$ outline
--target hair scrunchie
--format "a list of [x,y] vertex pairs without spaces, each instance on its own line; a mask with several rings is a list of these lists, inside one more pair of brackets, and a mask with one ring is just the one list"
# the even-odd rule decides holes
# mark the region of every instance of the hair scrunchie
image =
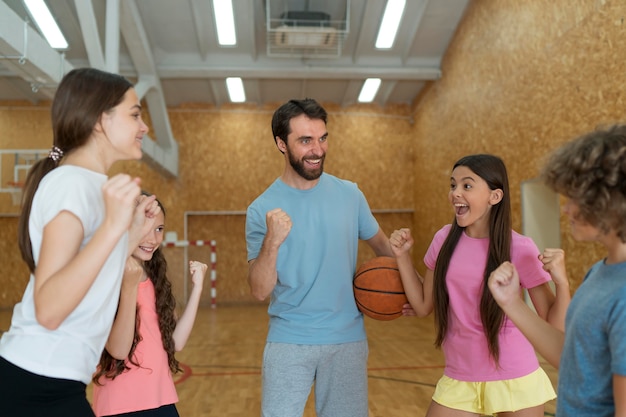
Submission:
[[58,147],[56,146],[52,146],[51,150],[49,151],[48,158],[52,159],[54,162],[58,162],[63,156],[64,154],[62,150]]

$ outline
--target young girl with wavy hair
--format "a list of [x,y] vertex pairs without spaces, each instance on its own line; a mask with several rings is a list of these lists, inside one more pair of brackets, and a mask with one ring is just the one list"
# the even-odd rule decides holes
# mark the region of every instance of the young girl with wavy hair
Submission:
[[176,317],[176,302],[170,281],[167,276],[167,263],[161,248],[164,235],[165,210],[158,200],[161,211],[156,220],[156,227],[146,235],[135,249],[126,266],[117,316],[105,350],[102,354],[97,373],[93,377],[93,407],[97,417],[122,415],[127,416],[137,415],[159,417],[178,417],[175,405],[178,399],[172,375],[181,371],[174,352],[182,350],[190,335],[198,308],[207,265],[196,261],[190,261],[189,266],[193,285],[188,302],[180,318]]

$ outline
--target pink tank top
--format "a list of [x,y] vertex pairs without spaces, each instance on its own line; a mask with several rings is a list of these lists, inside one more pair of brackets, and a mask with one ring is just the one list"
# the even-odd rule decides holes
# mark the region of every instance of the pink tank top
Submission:
[[93,408],[97,417],[157,408],[163,405],[174,404],[178,399],[172,376],[168,364],[167,354],[163,347],[155,305],[155,291],[153,282],[149,279],[139,284],[138,299],[140,324],[139,329],[142,339],[138,344],[134,353],[136,362],[140,364],[140,368],[127,362],[131,369],[119,375],[114,380],[101,378],[102,386],[93,385]]

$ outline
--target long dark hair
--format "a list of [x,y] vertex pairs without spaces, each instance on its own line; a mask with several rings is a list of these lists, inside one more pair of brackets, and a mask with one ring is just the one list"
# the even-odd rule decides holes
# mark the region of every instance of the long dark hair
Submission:
[[[167,277],[167,262],[160,247],[153,254],[152,258],[144,263],[144,269],[155,288],[156,308],[159,327],[162,338],[163,347],[167,353],[169,367],[172,373],[182,372],[178,361],[175,357],[175,344],[173,338],[173,333],[176,326],[176,301],[173,295],[171,282]],[[141,368],[134,355],[138,343],[143,339],[139,333],[139,316],[137,310],[134,337],[132,345],[126,360],[119,360],[112,357],[105,348],[102,354],[98,368],[92,379],[95,384],[102,386],[101,377],[112,379],[129,369],[128,363]],[[165,209],[158,199],[156,200],[165,216]]]
[[[505,261],[510,261],[512,230],[510,196],[507,171],[503,161],[496,156],[485,154],[465,156],[455,163],[453,169],[459,166],[467,167],[486,182],[491,190],[500,189],[504,192],[500,202],[491,207],[489,221],[489,246],[487,263],[483,276],[483,287],[480,304],[480,314],[490,354],[497,364],[499,359],[499,348],[498,337],[499,331],[504,321],[504,314],[493,298],[486,283],[490,273]],[[464,229],[458,225],[455,217],[448,236],[444,242],[438,256],[434,272],[434,289],[433,293],[435,323],[437,330],[436,346],[441,347],[447,334],[449,309],[449,295],[447,290],[446,277],[450,260]]]
[[[134,86],[122,76],[90,68],[73,69],[64,76],[56,91],[52,104],[51,111],[53,134],[53,145],[66,155],[86,144],[101,116],[108,112],[121,103],[127,91]],[[31,273],[34,273],[35,267],[29,231],[29,218],[35,193],[43,177],[49,172],[58,166],[58,162],[49,157],[41,159],[34,164],[29,171],[25,182],[21,213],[18,225],[18,242],[22,258],[28,266]]]

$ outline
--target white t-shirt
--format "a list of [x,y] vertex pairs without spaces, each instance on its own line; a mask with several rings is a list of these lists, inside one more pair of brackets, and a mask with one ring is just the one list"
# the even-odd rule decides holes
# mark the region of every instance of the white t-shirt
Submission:
[[[36,374],[56,378],[78,380],[88,384],[97,365],[110,331],[118,303],[122,277],[128,246],[128,235],[124,234],[110,255],[84,298],[56,330],[47,330],[36,321],[33,292],[35,279],[32,273],[22,299],[14,308],[10,330],[0,338],[0,356],[17,366]],[[42,180],[35,194],[29,220],[29,228],[35,266],[38,262],[44,226],[62,211],[69,211],[81,220],[85,233],[80,250],[88,243],[104,218],[105,211],[101,188],[107,179],[105,175],[75,166],[61,166],[48,173]]]

